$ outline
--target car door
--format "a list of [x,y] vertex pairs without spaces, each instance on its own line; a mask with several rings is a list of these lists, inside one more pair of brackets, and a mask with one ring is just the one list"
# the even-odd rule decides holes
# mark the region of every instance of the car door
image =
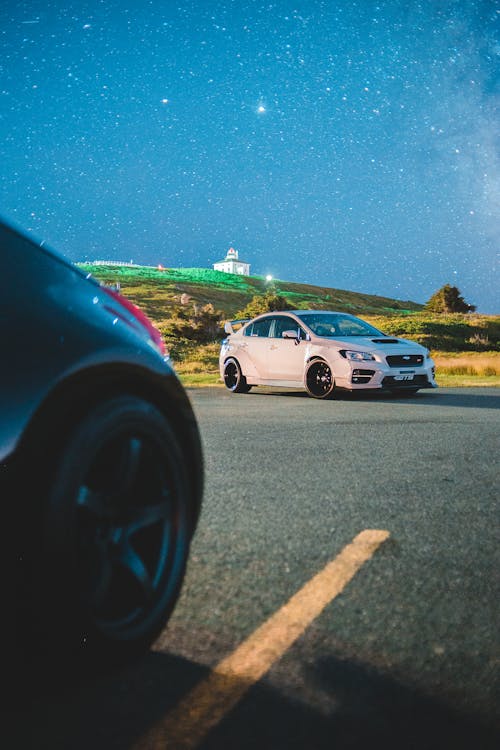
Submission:
[[[309,346],[305,332],[294,318],[282,314],[273,318],[273,323],[270,330],[268,364],[269,379],[302,382],[304,375],[304,368]],[[284,331],[297,331],[297,338],[283,338]]]
[[268,379],[268,359],[270,338],[268,338],[272,321],[272,317],[267,317],[256,320],[249,326],[245,330],[240,347],[244,349],[245,355],[250,361],[259,379]]

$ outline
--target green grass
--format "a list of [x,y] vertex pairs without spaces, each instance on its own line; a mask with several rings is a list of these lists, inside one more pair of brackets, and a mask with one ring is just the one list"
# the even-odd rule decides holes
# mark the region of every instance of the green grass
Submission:
[[500,387],[500,376],[461,375],[439,374],[439,371],[436,376],[436,381],[440,387]]
[[[166,317],[170,311],[181,305],[181,297],[186,294],[191,302],[201,305],[211,303],[228,319],[232,318],[258,294],[264,295],[270,288],[264,277],[229,274],[209,269],[189,268],[160,270],[153,268],[80,264],[82,269],[104,283],[111,284],[120,283],[122,293],[144,309],[153,320]],[[331,309],[358,314],[382,314],[396,313],[402,316],[420,310],[422,306],[413,302],[299,283],[273,280],[273,290],[286,297],[296,309]]]
[[478,314],[435,314],[423,311],[403,316],[384,316],[360,315],[365,319],[389,335],[398,336],[413,340],[431,349],[452,352],[477,352],[500,351],[500,316],[489,316]]
[[211,373],[205,374],[197,373],[193,374],[189,373],[179,374],[179,378],[185,387],[211,387],[216,386],[225,387],[218,373],[216,375]]
[[436,379],[439,385],[452,387],[485,386],[500,387],[500,352],[496,351],[488,352],[433,352],[433,358],[436,364]]

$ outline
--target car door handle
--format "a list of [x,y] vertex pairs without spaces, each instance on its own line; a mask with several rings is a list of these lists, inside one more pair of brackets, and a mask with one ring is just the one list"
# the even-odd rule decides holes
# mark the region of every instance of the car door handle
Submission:
[[270,346],[270,350],[274,350],[278,349],[278,346],[273,344],[273,345]]

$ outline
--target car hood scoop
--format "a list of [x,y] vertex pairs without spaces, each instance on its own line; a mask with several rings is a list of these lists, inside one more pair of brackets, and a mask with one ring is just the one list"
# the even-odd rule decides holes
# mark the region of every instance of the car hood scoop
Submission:
[[378,344],[398,344],[403,343],[398,340],[399,339],[383,338],[380,338],[376,339],[372,339],[372,342]]

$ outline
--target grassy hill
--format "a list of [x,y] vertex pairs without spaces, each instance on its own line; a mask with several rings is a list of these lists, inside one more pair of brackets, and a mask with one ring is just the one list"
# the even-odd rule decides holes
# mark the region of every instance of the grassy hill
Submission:
[[[154,268],[81,264],[81,268],[103,282],[110,284],[119,282],[123,294],[142,307],[147,314],[154,319],[164,318],[170,309],[174,309],[181,305],[182,294],[187,295],[193,303],[200,305],[211,303],[216,310],[221,310],[226,318],[231,318],[248,304],[254,295],[266,293],[269,285],[263,277],[241,276],[208,269],[192,268],[158,270]],[[422,305],[409,301],[405,301],[324,287],[273,280],[273,288],[282,295],[297,309],[330,309],[357,314],[378,314],[411,313],[422,309]]]

